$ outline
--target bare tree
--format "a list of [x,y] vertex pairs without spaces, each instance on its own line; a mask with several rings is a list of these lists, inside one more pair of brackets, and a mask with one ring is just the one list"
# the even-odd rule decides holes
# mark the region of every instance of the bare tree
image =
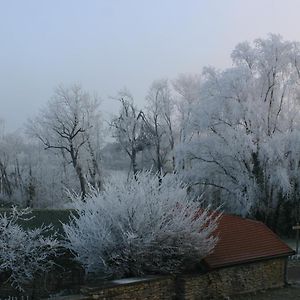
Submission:
[[[152,142],[153,150],[152,157],[158,174],[161,175],[169,158],[170,152],[173,153],[175,142],[172,117],[173,109],[173,101],[170,90],[169,85],[167,80],[158,80],[153,82],[150,88],[146,99],[148,103],[147,108],[146,115],[143,116],[145,123],[152,136]],[[174,169],[175,163],[175,156],[172,154],[172,166]]]
[[[201,76],[198,74],[180,74],[172,83],[175,94],[176,120],[177,127],[178,139],[179,144],[183,144],[188,143],[191,138],[191,135],[189,135],[189,128],[191,121],[192,114],[195,103],[199,102],[200,93],[201,85]],[[176,160],[176,165],[177,169],[184,169],[186,163],[184,157],[177,154],[181,151],[177,151]]]
[[[98,100],[93,98],[78,85],[73,85],[72,87],[66,88],[61,86],[56,89],[54,95],[40,115],[28,123],[28,131],[42,142],[46,149],[57,150],[67,161],[71,163],[75,170],[79,181],[82,197],[84,198],[87,191],[86,180],[83,168],[82,159],[87,146],[91,150],[90,134],[93,127],[94,116],[97,111],[99,104]],[[93,156],[93,151],[89,153]]]
[[147,134],[142,112],[138,110],[133,101],[132,95],[128,91],[124,90],[119,93],[119,97],[118,99],[121,103],[121,110],[118,117],[116,117],[112,120],[111,125],[113,129],[113,134],[116,139],[122,147],[126,152],[130,158],[131,166],[134,175],[135,177],[138,171],[137,162],[137,153],[149,146],[149,138]]
[[0,137],[0,195],[1,199],[5,202],[19,202],[20,198],[17,194],[22,198],[24,190],[24,183],[23,179],[21,175],[20,164],[20,158],[26,156],[26,147],[22,136],[17,133],[12,133],[10,134],[2,132],[4,133]]

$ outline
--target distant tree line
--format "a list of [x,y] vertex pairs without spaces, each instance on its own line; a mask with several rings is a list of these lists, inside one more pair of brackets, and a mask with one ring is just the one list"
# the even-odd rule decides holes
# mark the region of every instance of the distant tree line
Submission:
[[[99,99],[75,85],[70,87],[58,87],[48,103],[40,113],[26,124],[26,135],[19,133],[7,133],[0,125],[0,197],[3,202],[10,202],[33,207],[60,207],[68,204],[66,189],[80,193],[83,200],[91,188],[105,189],[105,182],[109,176],[118,176],[122,173],[135,175],[141,170],[151,170],[161,178],[171,172],[188,185],[189,198],[194,199],[203,194],[206,201],[216,207],[222,204],[226,211],[256,218],[263,221],[275,230],[287,232],[291,224],[300,218],[299,188],[300,184],[299,166],[300,156],[300,43],[283,40],[279,35],[270,35],[265,39],[257,39],[252,43],[244,42],[237,45],[232,53],[232,67],[222,70],[204,68],[202,74],[181,74],[175,80],[161,79],[153,82],[148,90],[145,108],[139,108],[130,92],[124,89],[116,95],[121,110],[108,121],[109,125],[105,127]],[[106,135],[114,137],[114,142],[107,142]]]

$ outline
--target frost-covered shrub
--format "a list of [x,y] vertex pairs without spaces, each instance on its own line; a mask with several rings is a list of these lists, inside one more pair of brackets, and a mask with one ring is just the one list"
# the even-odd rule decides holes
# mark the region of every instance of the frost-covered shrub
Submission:
[[148,172],[138,174],[136,181],[133,177],[126,182],[115,179],[106,185],[105,191],[95,191],[86,198],[86,202],[82,202],[80,196],[74,196],[76,212],[71,218],[71,223],[63,225],[67,238],[67,247],[73,251],[77,259],[84,267],[87,272],[102,274],[107,277],[135,276],[147,273],[174,273],[182,270],[187,262],[194,264],[199,261],[213,250],[218,239],[211,234],[217,227],[216,214],[212,215],[208,208],[200,208],[200,202],[190,202],[187,197],[185,189],[175,175],[164,176],[160,184],[157,177]]
[[19,210],[13,206],[11,213],[6,213],[0,214],[0,273],[7,275],[7,282],[10,282],[13,287],[21,291],[22,291],[24,286],[32,281],[37,274],[48,271],[53,264],[52,258],[58,254],[59,242],[55,239],[55,234],[50,235],[51,226],[43,226],[39,228],[31,230],[24,230],[17,222],[21,220],[25,221],[29,220],[28,215],[31,211],[28,209]]

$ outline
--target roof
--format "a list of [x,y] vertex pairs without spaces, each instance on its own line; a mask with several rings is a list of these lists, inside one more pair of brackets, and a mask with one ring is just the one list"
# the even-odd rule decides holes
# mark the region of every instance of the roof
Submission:
[[232,265],[279,257],[289,256],[294,254],[294,251],[283,242],[279,238],[276,234],[271,231],[266,225],[261,222],[248,219],[232,215],[224,214],[220,217],[218,227],[214,234],[218,234],[219,240],[213,252],[204,259],[205,264],[207,265],[209,269],[213,269]]

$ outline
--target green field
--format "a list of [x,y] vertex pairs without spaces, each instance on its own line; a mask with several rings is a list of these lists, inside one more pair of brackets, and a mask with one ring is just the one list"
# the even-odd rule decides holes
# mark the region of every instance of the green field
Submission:
[[[62,222],[63,223],[68,223],[69,221],[70,216],[74,210],[66,209],[54,210],[56,209],[35,209],[27,216],[25,217],[31,218],[31,219],[27,221],[23,221],[21,220],[17,222],[24,228],[27,229],[33,229],[39,227],[43,225],[53,225],[54,230],[58,232],[59,234],[63,234]],[[9,214],[11,210],[9,209],[0,209],[0,214],[4,214],[5,213]]]

